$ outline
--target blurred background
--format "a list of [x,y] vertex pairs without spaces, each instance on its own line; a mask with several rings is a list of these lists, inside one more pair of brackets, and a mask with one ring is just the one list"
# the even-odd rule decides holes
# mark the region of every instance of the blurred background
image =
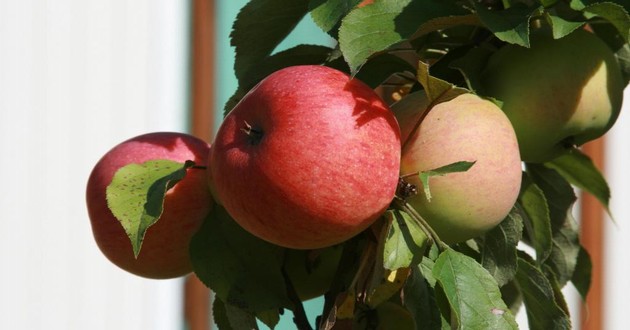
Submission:
[[[132,1],[63,0],[51,1],[40,0],[6,1],[0,2],[0,213],[0,329],[165,329],[201,329],[211,323],[205,305],[209,294],[189,279],[149,280],[130,275],[114,266],[101,254],[93,240],[84,201],[85,185],[92,167],[102,155],[114,145],[130,137],[152,131],[192,132],[209,141],[220,120],[223,105],[237,86],[232,70],[233,55],[228,36],[234,17],[246,0]],[[601,272],[601,303],[583,308],[571,287],[567,288],[574,313],[575,328],[590,329],[625,329],[628,321],[623,309],[630,294],[630,263],[625,250],[630,239],[630,151],[626,141],[630,140],[630,102],[626,102],[618,122],[602,144],[605,152],[603,169],[612,190],[611,209],[616,222],[603,218],[603,238],[593,235],[604,256],[593,261]],[[331,41],[306,19],[281,47],[288,47],[306,38],[325,44]],[[315,313],[319,303],[313,301],[306,308]],[[291,324],[285,320],[280,328],[289,329]],[[630,88],[625,97],[630,101]]]

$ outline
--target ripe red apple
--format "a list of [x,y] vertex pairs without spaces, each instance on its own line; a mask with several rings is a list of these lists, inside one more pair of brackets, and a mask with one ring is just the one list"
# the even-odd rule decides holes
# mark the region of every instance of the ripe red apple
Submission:
[[248,93],[225,118],[218,131],[210,153],[211,183],[215,196],[237,223],[256,236],[280,246],[299,249],[315,249],[333,245],[351,238],[366,228],[384,212],[394,197],[397,184],[400,159],[400,144],[399,127],[393,114],[373,90],[363,83],[337,70],[322,66],[307,65],[284,68],[268,76]]
[[434,169],[460,161],[476,162],[468,171],[448,174],[442,176],[430,177],[429,182],[431,197],[430,201],[423,193],[422,184],[417,175],[411,176],[405,180],[418,186],[419,193],[407,201],[422,215],[442,240],[448,243],[460,242],[477,236],[494,227],[505,218],[513,206],[519,194],[522,172],[518,146],[514,130],[505,114],[493,103],[472,94],[464,94],[433,106],[418,127],[414,130],[423,110],[429,108],[429,101],[424,92],[418,92],[407,96],[392,106],[401,126],[401,136],[403,143],[401,166],[401,175],[406,175]]
[[563,38],[555,40],[540,31],[532,36],[531,49],[515,45],[505,46],[492,56],[482,77],[485,93],[498,99],[503,102],[502,109],[510,119],[515,129],[521,150],[522,160],[529,162],[546,162],[558,156],[569,147],[582,144],[601,136],[611,128],[618,116],[621,107],[624,85],[619,66],[610,48],[593,33],[580,29]]
[[88,211],[95,240],[100,249],[109,260],[124,270],[143,277],[161,279],[181,276],[193,271],[188,249],[190,240],[210,211],[213,203],[207,184],[207,171],[202,169],[188,169],[186,177],[169,190],[165,196],[163,213],[158,221],[147,230],[138,258],[135,258],[130,241],[122,226],[109,209],[106,200],[106,189],[118,169],[131,163],[142,163],[149,160],[162,159],[184,162],[190,160],[203,165],[207,163],[209,144],[188,134],[165,132],[156,132],[135,137],[119,144],[106,153],[93,168],[87,184],[86,197]]

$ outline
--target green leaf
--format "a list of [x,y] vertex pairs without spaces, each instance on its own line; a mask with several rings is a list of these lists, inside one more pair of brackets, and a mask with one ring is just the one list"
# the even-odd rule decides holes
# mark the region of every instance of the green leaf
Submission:
[[383,53],[369,59],[362,67],[355,77],[369,86],[374,89],[383,83],[394,74],[405,72],[414,72],[415,68],[399,57],[391,54]]
[[540,187],[544,194],[549,207],[552,232],[552,248],[551,253],[544,263],[554,274],[560,286],[564,286],[571,278],[575,269],[577,259],[580,248],[579,235],[579,229],[572,215],[572,207],[577,199],[572,188],[565,179],[554,170],[539,164],[528,164],[527,170],[534,182]]
[[219,205],[215,205],[211,213],[191,241],[190,249],[192,262],[194,271],[201,281],[205,284],[224,302],[252,313],[265,312],[272,309],[287,308],[292,305],[287,295],[285,284],[281,269],[284,256],[284,249],[257,238],[246,231],[233,221],[224,209]]
[[515,207],[501,223],[484,235],[481,253],[481,263],[495,279],[500,287],[504,286],[507,283],[514,277],[517,267],[517,246],[522,236],[523,226],[523,220],[519,209]]
[[310,13],[313,20],[323,31],[331,33],[333,36],[337,33],[332,33],[334,28],[338,26],[341,20],[347,13],[358,5],[362,0],[311,0],[309,4]]
[[435,169],[424,171],[419,173],[419,179],[421,180],[426,198],[430,201],[431,199],[431,195],[429,185],[429,181],[430,177],[437,176],[442,176],[446,175],[450,173],[465,172],[469,170],[476,162],[460,161],[454,163],[443,166]]
[[525,217],[523,218],[526,231],[535,249],[538,263],[541,263],[548,258],[551,253],[552,247],[552,236],[551,223],[548,204],[545,195],[541,188],[536,185],[528,175],[524,175],[520,195],[518,199],[518,205],[524,212]]
[[545,12],[545,17],[550,24],[552,29],[552,34],[554,39],[559,39],[566,36],[575,30],[583,26],[587,20],[583,16],[581,13],[572,9],[564,2],[561,2],[553,8]]
[[503,10],[491,10],[486,8],[482,3],[474,2],[476,11],[484,25],[499,39],[506,42],[526,47],[530,47],[529,32],[530,18],[543,8],[542,6],[528,7],[522,3],[518,3],[515,5]]
[[578,292],[585,301],[586,296],[590,288],[592,275],[592,264],[590,256],[584,247],[581,247],[579,251],[575,268],[571,281]]
[[[349,65],[353,76],[370,56],[377,52],[384,50],[390,46],[402,40],[405,34],[398,31],[396,23],[396,18],[410,2],[410,0],[393,0],[389,1],[378,1],[368,6],[361,7],[351,11],[342,21],[340,26],[338,39],[340,48],[346,61]],[[407,34],[412,33],[407,30]]]
[[272,310],[264,311],[256,313],[256,318],[271,329],[274,329],[277,324],[279,323],[280,319],[280,313],[278,309],[274,309]]
[[433,274],[443,290],[450,305],[458,329],[518,329],[517,325],[513,315],[502,299],[498,285],[492,276],[475,260],[451,249],[448,249],[440,254],[434,265]]
[[212,314],[213,320],[219,329],[224,330],[233,330],[227,315],[226,309],[224,303],[218,298],[213,300],[212,305]]
[[427,245],[428,238],[416,221],[406,213],[399,210],[390,210],[385,213],[385,217],[390,225],[384,245],[383,258],[383,268],[390,270],[395,270],[401,268],[405,268],[419,264],[422,258]]
[[[577,9],[578,8],[584,13],[587,18],[600,17],[608,21],[615,26],[623,38],[628,42],[630,39],[630,16],[627,9],[621,4],[615,3],[612,1],[607,1],[603,2],[597,2],[584,6],[583,4],[575,5],[572,2],[572,6]],[[627,1],[625,6],[628,6]]]
[[224,304],[226,315],[231,327],[234,329],[258,329],[258,324],[257,324],[255,316],[251,313],[238,307],[234,306],[230,304]]
[[570,318],[556,302],[555,291],[547,277],[522,253],[518,260],[518,270],[516,277],[519,288],[523,295],[523,299],[527,313],[529,328],[533,330],[564,329],[571,329]]
[[129,164],[119,169],[106,189],[106,195],[108,206],[114,215],[121,223],[131,242],[135,257],[138,257],[147,229],[158,221],[163,211],[163,203],[166,192],[185,177],[188,168],[195,166],[192,161],[181,163],[169,160],[151,160],[141,164]]
[[610,190],[605,179],[589,157],[577,149],[573,149],[570,151],[544,165],[554,169],[568,181],[572,184],[581,189],[587,191],[599,200],[610,215],[609,205],[610,195]]
[[294,28],[308,12],[308,0],[294,0],[290,1],[280,0],[250,0],[241,10],[235,20],[231,34],[231,45],[235,47],[235,73],[239,80],[244,76],[262,60],[271,54],[277,46]]
[[481,74],[486,66],[488,59],[494,53],[487,48],[479,47],[474,47],[468,50],[466,54],[451,62],[450,65],[451,68],[459,70],[465,79],[467,87],[472,91],[481,92],[482,87],[480,81]]
[[403,294],[404,304],[412,314],[416,322],[417,330],[441,330],[442,324],[440,310],[437,304],[434,289],[422,275],[419,271],[414,270],[408,279],[403,290]]

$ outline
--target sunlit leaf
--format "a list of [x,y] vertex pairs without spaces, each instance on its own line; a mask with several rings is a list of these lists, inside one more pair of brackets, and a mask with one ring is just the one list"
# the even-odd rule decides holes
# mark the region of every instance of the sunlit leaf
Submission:
[[120,222],[129,238],[133,249],[134,255],[138,257],[147,229],[158,221],[163,211],[163,202],[167,191],[184,178],[188,168],[194,166],[194,162],[181,163],[169,160],[151,160],[141,164],[129,164],[119,169],[106,189],[106,195],[108,206],[114,215]]

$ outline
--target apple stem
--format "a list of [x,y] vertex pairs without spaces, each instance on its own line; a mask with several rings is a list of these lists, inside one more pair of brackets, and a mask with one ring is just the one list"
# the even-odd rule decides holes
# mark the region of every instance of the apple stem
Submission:
[[263,136],[263,132],[259,130],[253,128],[251,124],[250,124],[246,121],[244,121],[244,127],[240,129],[243,132],[249,137],[252,144],[256,144],[261,140]]
[[293,304],[293,312],[294,316],[293,320],[298,329],[303,330],[313,330],[313,329],[309,322],[305,311],[302,303],[288,275],[284,266],[281,269],[287,290],[287,294],[289,298]]
[[432,241],[436,242],[438,249],[442,252],[448,249],[450,247],[441,240],[437,234],[433,229],[419,213],[405,201],[400,199],[396,199],[396,205],[400,207],[404,211],[410,215],[420,226],[422,229]]

